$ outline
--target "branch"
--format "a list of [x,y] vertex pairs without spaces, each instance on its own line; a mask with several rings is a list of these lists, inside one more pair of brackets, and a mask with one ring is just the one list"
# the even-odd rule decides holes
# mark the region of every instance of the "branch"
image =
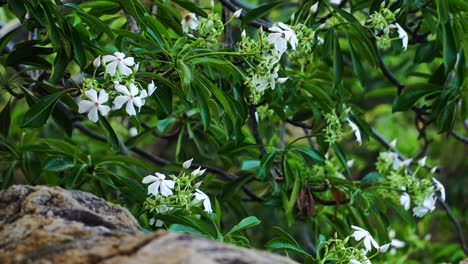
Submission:
[[259,131],[258,123],[256,117],[256,110],[255,106],[251,105],[248,106],[249,110],[249,114],[252,132],[255,139],[257,145],[258,145],[260,152],[260,160],[267,152],[264,145],[261,137]]
[[466,144],[468,144],[468,137],[464,137],[452,130],[450,133],[454,138]]
[[404,85],[398,81],[394,75],[390,70],[386,64],[385,64],[381,55],[382,54],[378,54],[377,59],[378,57],[379,66],[381,70],[385,77],[397,87],[398,95],[400,95],[402,91],[405,87],[405,85]]
[[468,255],[468,248],[466,245],[465,239],[463,233],[462,227],[460,223],[457,219],[452,213],[450,208],[446,202],[441,200],[439,196],[437,197],[438,199],[437,200],[442,207],[443,207],[447,214],[447,215],[450,219],[456,228],[457,232],[458,239],[461,246],[466,255],[467,253]]
[[[248,23],[248,24],[255,27],[261,27],[265,29],[271,28],[272,24],[268,22],[261,20],[257,19],[255,20]],[[235,5],[229,0],[220,0],[221,4],[232,12],[238,11],[239,7]],[[242,13],[241,17],[245,16]]]

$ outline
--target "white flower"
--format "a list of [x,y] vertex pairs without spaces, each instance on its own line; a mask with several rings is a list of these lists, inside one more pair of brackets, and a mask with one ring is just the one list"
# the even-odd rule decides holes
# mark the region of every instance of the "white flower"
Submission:
[[349,125],[353,131],[355,135],[357,143],[360,145],[362,144],[362,140],[361,136],[360,131],[357,125],[348,118],[347,120],[349,124]]
[[290,78],[288,77],[281,77],[283,78],[278,78],[277,81],[277,83],[282,84],[283,84]]
[[199,22],[198,19],[194,13],[189,13],[182,19],[181,23],[183,32],[188,33],[189,29],[195,30],[198,26]]
[[132,74],[132,69],[129,68],[129,66],[133,66],[135,64],[134,59],[135,58],[131,57],[125,58],[125,54],[120,52],[114,52],[114,55],[107,55],[103,56],[102,62],[106,65],[106,73],[112,76],[115,76],[117,69],[120,74],[121,74],[125,76]]
[[435,205],[436,199],[434,195],[432,194],[430,194],[424,199],[423,204],[413,208],[413,215],[415,215],[417,217],[421,218],[426,214],[435,210]]
[[203,205],[206,212],[211,213],[212,213],[212,210],[210,200],[208,196],[204,193],[198,189],[196,189],[194,194],[195,198],[194,200],[197,201],[203,201]]
[[135,65],[132,71],[135,73],[139,70],[139,63],[135,64]]
[[100,54],[93,62],[93,66],[96,68],[98,68],[101,64],[101,59]]
[[361,264],[361,262],[355,259],[350,259],[349,263],[352,264]]
[[146,104],[145,103],[145,99],[153,94],[154,92],[157,88],[154,83],[154,81],[152,81],[152,82],[148,84],[147,90],[141,90],[140,99],[141,97],[142,105]]
[[138,136],[138,131],[136,127],[131,127],[129,130],[129,135],[132,137],[136,136],[137,134]]
[[435,186],[436,190],[440,192],[440,199],[443,201],[445,201],[446,198],[445,189],[442,183],[435,178],[433,176],[432,180]]
[[244,29],[241,34],[241,37],[244,38],[246,37],[246,32]]
[[[149,220],[149,224],[152,225],[154,224],[157,227],[162,227],[164,223],[165,222],[159,219],[152,218]],[[157,213],[163,214],[169,211],[169,207],[165,204],[162,204],[158,211],[160,211]]]
[[115,89],[125,95],[120,95],[115,98],[113,102],[114,106],[114,109],[120,109],[123,105],[123,104],[127,103],[126,107],[126,111],[130,116],[135,115],[136,115],[136,112],[134,106],[136,106],[140,109],[143,104],[142,99],[141,97],[136,97],[139,92],[139,91],[135,84],[132,83],[128,86],[130,86],[130,90],[128,90],[126,86],[116,83],[115,85]]
[[102,116],[106,116],[110,111],[110,107],[102,104],[107,102],[109,96],[105,90],[101,90],[98,97],[96,90],[92,89],[85,91],[85,95],[92,101],[86,100],[81,100],[79,103],[79,113],[88,112],[88,117],[90,121],[94,122],[98,122],[98,110]]
[[148,186],[148,194],[150,194],[157,195],[159,191],[163,196],[168,196],[173,194],[174,193],[170,190],[174,188],[175,182],[172,180],[165,180],[166,176],[163,174],[156,172],[155,175],[157,176],[149,175],[143,178],[142,183],[146,184],[151,183],[153,183]]
[[329,0],[329,3],[334,5],[338,5],[341,4],[342,0]]
[[319,2],[316,2],[315,4],[310,7],[310,12],[315,13],[317,12]]
[[277,25],[270,28],[269,29],[272,33],[271,32],[268,36],[268,41],[269,43],[274,45],[275,52],[276,52],[281,55],[282,54],[286,51],[287,47],[287,43],[289,42],[293,50],[295,50],[298,43],[298,40],[294,31],[289,27],[285,24],[281,22],[280,21]]
[[356,231],[350,236],[353,236],[356,240],[357,241],[364,239],[364,246],[366,250],[366,252],[371,250],[372,248],[372,246],[377,249],[379,249],[380,248],[378,244],[374,239],[369,232],[357,226],[352,225],[351,227]]
[[387,243],[389,244],[382,245],[379,249],[379,251],[383,253],[387,252],[390,247],[392,243]]
[[396,147],[397,143],[397,139],[393,139],[389,144],[389,146],[393,149]]
[[397,23],[396,24],[397,30],[399,37],[402,41],[403,49],[406,50],[408,45],[408,35],[406,31]]
[[242,8],[238,10],[233,13],[234,18],[239,18],[241,16],[243,9]]
[[418,161],[418,165],[423,167],[424,166],[425,166],[427,158],[427,156],[426,156],[422,158]]
[[201,167],[198,168],[191,173],[191,176],[197,177],[203,175],[206,170],[206,169],[201,170]]
[[405,192],[400,195],[400,204],[405,208],[403,209],[408,210],[410,209],[411,199],[410,195],[407,193]]
[[183,164],[183,168],[187,169],[190,168],[191,164],[193,160],[193,159],[194,158],[190,159],[184,162]]

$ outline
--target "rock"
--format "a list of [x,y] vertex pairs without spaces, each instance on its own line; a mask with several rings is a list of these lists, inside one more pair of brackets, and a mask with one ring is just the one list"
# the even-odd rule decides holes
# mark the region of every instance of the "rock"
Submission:
[[79,191],[70,191],[55,187],[17,185],[0,192],[0,263],[138,263],[163,263],[167,264],[186,263],[296,263],[287,258],[264,252],[238,247],[217,242],[193,235],[161,231],[153,233],[145,234],[131,214],[123,207],[109,203],[91,194]]

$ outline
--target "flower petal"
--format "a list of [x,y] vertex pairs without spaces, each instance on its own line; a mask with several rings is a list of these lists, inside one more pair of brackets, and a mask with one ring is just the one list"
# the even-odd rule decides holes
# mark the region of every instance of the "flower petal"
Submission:
[[165,183],[164,185],[164,181],[160,186],[160,190],[162,195],[164,196],[168,196],[173,194],[173,193],[166,185]]
[[106,65],[106,73],[112,76],[114,76],[116,73],[116,69],[119,64],[119,62],[118,61],[114,61]]
[[102,57],[102,61],[105,65],[106,64],[109,62],[118,60],[117,59],[117,57],[112,55],[106,55]]
[[149,176],[145,176],[142,180],[142,183],[146,184],[157,181],[158,179],[158,178],[152,175],[147,175]]
[[137,86],[133,83],[132,82],[129,86],[130,90],[130,93],[132,96],[136,96],[138,94],[139,90]]
[[97,107],[92,107],[89,112],[88,115],[88,119],[93,122],[97,122],[98,120],[98,111]]
[[128,100],[129,102],[129,97],[127,96],[118,96],[114,99],[113,103],[114,105],[114,109],[118,109],[122,108],[123,104],[127,102]]
[[130,96],[130,93],[127,87],[123,85],[119,84],[116,84],[115,87],[116,90],[121,93],[128,96],[129,94]]
[[165,185],[170,189],[173,189],[175,185],[175,182],[172,180],[164,180],[163,183]]
[[81,113],[88,112],[93,106],[94,108],[94,103],[88,100],[81,100],[78,105],[79,107],[78,112]]
[[99,104],[103,104],[107,102],[109,97],[108,93],[104,90],[102,90],[99,92],[99,96],[97,102],[98,100]]
[[109,112],[112,109],[108,106],[104,105],[100,105],[99,104],[98,109],[102,116],[107,116]]
[[128,76],[132,74],[133,73],[132,69],[127,66],[122,62],[121,61],[118,65],[118,67],[119,73],[120,73],[125,76]]
[[124,59],[123,58],[122,62],[124,65],[129,66],[133,66],[135,64],[134,59],[133,57],[129,57]]
[[160,184],[159,180],[156,180],[156,181],[148,186],[148,194],[158,195],[158,191]]
[[136,112],[133,104],[133,100],[128,100],[126,107],[126,112],[131,116],[136,115]]
[[98,98],[96,90],[92,89],[85,91],[85,95],[93,102],[99,101],[98,100]]

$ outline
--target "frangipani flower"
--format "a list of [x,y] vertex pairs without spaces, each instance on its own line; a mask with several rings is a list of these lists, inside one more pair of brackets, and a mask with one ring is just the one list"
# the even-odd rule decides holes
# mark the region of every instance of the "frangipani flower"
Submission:
[[114,55],[107,55],[103,56],[102,62],[106,65],[106,73],[112,76],[115,76],[117,69],[120,74],[121,74],[125,76],[131,75],[133,71],[128,67],[135,65],[134,58],[132,57],[125,58],[125,54],[120,52],[114,52]]
[[193,30],[197,29],[199,23],[198,19],[194,13],[189,13],[182,19],[181,23],[183,32],[188,33],[189,29],[189,28]]
[[110,110],[110,106],[102,105],[107,102],[109,96],[105,90],[101,90],[98,97],[96,90],[92,89],[85,91],[85,95],[92,101],[87,100],[83,100],[79,102],[79,113],[88,112],[88,117],[90,121],[94,122],[98,122],[98,110],[102,116],[106,116]]
[[143,178],[142,183],[146,184],[151,183],[153,183],[148,186],[148,194],[152,193],[150,194],[156,195],[160,192],[162,196],[168,196],[173,194],[174,193],[170,190],[174,188],[175,182],[172,180],[165,180],[166,176],[163,174],[156,172],[155,175],[157,176],[149,175]]
[[355,135],[357,143],[360,145],[362,144],[362,140],[360,131],[357,125],[348,118],[347,120],[349,124],[349,125],[353,131]]
[[130,116],[132,115],[136,115],[136,112],[134,106],[136,106],[140,109],[143,104],[142,99],[141,97],[136,97],[139,92],[139,91],[135,84],[132,83],[128,86],[130,86],[130,91],[128,90],[126,86],[116,83],[115,85],[115,89],[125,95],[120,95],[115,98],[113,102],[114,106],[114,109],[120,109],[123,105],[123,104],[127,103],[126,110],[126,111]]
[[208,196],[204,193],[198,189],[196,189],[194,194],[193,194],[195,197],[194,201],[203,201],[203,205],[206,212],[211,213],[212,213],[212,210],[210,200]]
[[435,205],[436,199],[434,194],[430,194],[424,199],[423,204],[413,208],[413,215],[414,215],[419,218],[421,218],[426,214],[435,210]]
[[406,31],[397,23],[396,24],[397,30],[399,37],[402,41],[403,49],[406,50],[408,45],[408,35]]
[[351,227],[356,231],[351,235],[351,236],[355,238],[357,242],[363,239],[364,239],[364,246],[366,250],[366,252],[371,250],[372,248],[372,246],[377,249],[379,249],[380,248],[378,244],[368,231],[365,230],[357,226],[352,225]]
[[274,49],[278,54],[282,54],[286,51],[287,47],[287,43],[289,42],[293,50],[295,50],[298,43],[298,40],[294,31],[289,27],[285,24],[281,22],[278,23],[278,24],[268,29],[272,32],[268,36],[268,41],[269,43],[274,45]]
[[404,210],[408,210],[410,209],[411,199],[410,195],[407,193],[405,192],[400,195],[400,204],[406,209]]

